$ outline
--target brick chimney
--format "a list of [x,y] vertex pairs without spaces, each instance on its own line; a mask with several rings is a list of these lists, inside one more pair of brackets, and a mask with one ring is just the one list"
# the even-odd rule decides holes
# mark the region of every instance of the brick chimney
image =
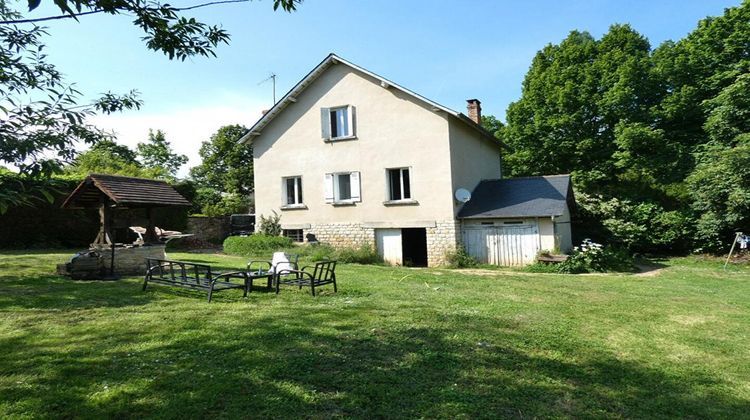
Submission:
[[477,99],[468,99],[467,102],[468,117],[476,123],[481,125],[481,102]]

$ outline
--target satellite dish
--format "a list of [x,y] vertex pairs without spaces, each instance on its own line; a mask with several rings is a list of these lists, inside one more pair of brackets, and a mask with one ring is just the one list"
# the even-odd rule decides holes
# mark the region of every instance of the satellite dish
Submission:
[[464,203],[468,202],[471,198],[471,192],[466,189],[462,188],[460,188],[455,191],[455,199],[460,202]]

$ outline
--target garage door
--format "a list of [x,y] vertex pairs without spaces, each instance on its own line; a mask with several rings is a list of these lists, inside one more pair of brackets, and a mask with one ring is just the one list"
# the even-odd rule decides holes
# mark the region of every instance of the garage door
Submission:
[[402,234],[401,229],[375,229],[377,249],[379,256],[383,258],[384,262],[393,265],[402,265]]
[[468,254],[472,256],[482,263],[504,266],[522,266],[533,262],[539,250],[538,230],[536,226],[530,225],[515,225],[511,226],[467,226],[463,228],[463,242]]

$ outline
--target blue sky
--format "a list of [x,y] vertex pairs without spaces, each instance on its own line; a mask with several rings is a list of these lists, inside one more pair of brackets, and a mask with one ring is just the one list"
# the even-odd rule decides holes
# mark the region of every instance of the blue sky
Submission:
[[[208,23],[220,24],[233,36],[230,44],[219,47],[216,58],[195,58],[184,62],[170,61],[160,53],[148,51],[128,16],[88,16],[76,21],[57,21],[49,24],[48,55],[81,91],[91,95],[107,91],[122,92],[137,88],[146,104],[140,111],[95,118],[97,124],[118,133],[120,141],[131,146],[146,138],[148,128],[163,129],[177,150],[191,157],[190,165],[198,164],[198,145],[220,126],[231,122],[250,126],[272,102],[271,83],[258,84],[273,72],[278,75],[277,90],[279,98],[331,51],[351,61],[457,111],[465,111],[465,99],[476,97],[482,101],[484,113],[503,118],[508,104],[520,97],[521,83],[534,54],[548,43],[559,43],[572,29],[585,30],[599,38],[613,23],[628,23],[650,40],[653,47],[668,39],[678,40],[692,30],[702,17],[722,14],[725,8],[740,4],[740,0],[563,1],[387,0],[306,0],[295,13],[272,12],[272,0],[256,0],[249,3],[216,6],[195,11],[194,16]],[[49,4],[28,15],[43,16],[55,12]],[[197,4],[201,0],[169,2],[177,6]]]

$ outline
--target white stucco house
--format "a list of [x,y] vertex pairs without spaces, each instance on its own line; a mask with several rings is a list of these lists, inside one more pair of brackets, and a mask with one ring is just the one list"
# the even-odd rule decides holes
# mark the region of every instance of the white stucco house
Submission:
[[468,116],[449,109],[331,53],[254,124],[240,140],[253,146],[256,215],[270,215],[274,211],[280,214],[284,234],[298,241],[317,241],[337,246],[375,245],[385,260],[394,264],[433,266],[444,264],[446,253],[463,243],[471,254],[486,262],[504,265],[518,265],[531,262],[541,249],[566,251],[570,246],[570,207],[572,197],[568,175],[502,180],[502,144],[481,127],[481,103],[475,99],[468,100]]

